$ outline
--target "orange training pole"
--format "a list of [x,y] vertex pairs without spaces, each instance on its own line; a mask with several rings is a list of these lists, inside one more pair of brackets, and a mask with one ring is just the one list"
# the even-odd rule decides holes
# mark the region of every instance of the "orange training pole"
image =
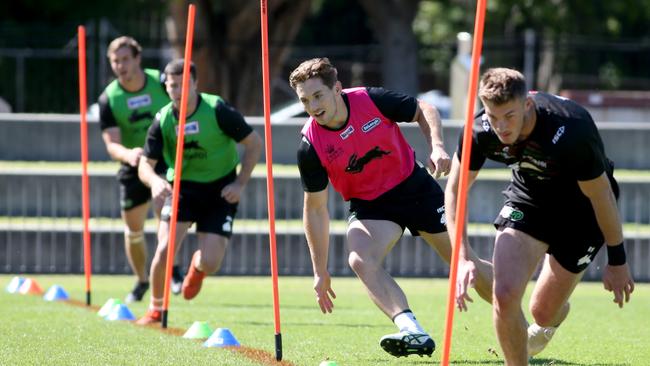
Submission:
[[466,109],[466,116],[464,129],[458,197],[456,217],[456,229],[450,271],[448,300],[443,352],[440,365],[449,366],[449,361],[454,313],[454,303],[456,292],[456,285],[459,251],[462,244],[462,236],[464,229],[465,222],[469,167],[469,160],[471,152],[473,118],[479,70],[479,63],[482,50],[483,35],[486,3],[487,0],[477,0],[477,4],[473,44],[470,79]]
[[275,329],[276,360],[280,361],[282,358],[282,344],[280,324],[279,299],[278,282],[277,257],[275,226],[274,191],[273,181],[272,158],[272,134],[270,122],[270,98],[269,65],[267,7],[267,0],[260,0],[261,12],[262,57],[263,84],[264,102],[265,132],[265,148],[267,175],[267,196],[269,223],[269,236],[271,260],[271,267],[273,290],[274,319]]
[[86,34],[84,26],[78,26],[78,56],[79,90],[81,154],[82,166],[82,205],[83,227],[84,259],[85,284],[86,294],[86,303],[89,307],[91,303],[91,275],[92,271],[91,262],[91,247],[89,225],[89,182],[87,170],[88,155],[87,122],[87,106],[86,53]]
[[170,292],[171,276],[175,253],[175,243],[177,220],[178,202],[181,180],[184,145],[185,126],[187,110],[187,104],[190,75],[190,69],[192,50],[193,36],[195,13],[195,5],[190,3],[188,13],[187,28],[183,70],[181,103],[179,114],[179,122],[177,138],[176,155],[174,170],[174,179],[172,199],[172,206],[168,247],[166,262],[166,271],[164,291],[162,319],[162,327],[167,328],[168,311]]

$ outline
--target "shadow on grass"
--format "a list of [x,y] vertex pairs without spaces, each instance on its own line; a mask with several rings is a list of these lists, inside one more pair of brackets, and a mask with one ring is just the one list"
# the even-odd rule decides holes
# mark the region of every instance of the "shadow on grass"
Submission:
[[536,358],[530,360],[529,363],[530,365],[551,366],[631,366],[631,364],[623,363],[604,363],[600,362],[592,363],[573,362],[554,359],[548,358]]
[[[269,308],[269,304],[239,304],[225,303],[218,306],[225,308],[241,309],[244,308],[251,308],[255,309],[260,308]],[[302,305],[282,305],[280,309],[289,309],[312,310],[318,307],[316,305],[312,306]]]
[[[341,323],[323,322],[299,322],[283,321],[281,325],[304,326],[326,326],[331,327],[354,328],[390,328],[390,325],[360,324]],[[266,326],[271,325],[274,323],[271,321],[264,322],[260,321],[243,321],[232,321],[232,323],[252,325],[257,326]]]
[[[550,366],[631,366],[630,364],[622,363],[590,363],[572,362],[554,359],[546,358],[537,358],[529,361],[529,365]],[[503,365],[503,360],[499,359],[493,359],[487,360],[455,360],[451,361],[451,364],[456,365]]]

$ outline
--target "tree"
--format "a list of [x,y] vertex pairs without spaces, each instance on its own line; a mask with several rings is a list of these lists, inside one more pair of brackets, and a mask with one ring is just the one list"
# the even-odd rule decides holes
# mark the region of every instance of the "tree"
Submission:
[[412,95],[416,95],[418,91],[418,43],[413,28],[413,22],[417,13],[420,0],[387,0],[383,1],[369,0],[358,0],[369,16],[374,33],[381,46],[382,62],[382,72],[385,87]]
[[[193,58],[198,70],[199,90],[219,94],[243,113],[259,115],[263,113],[262,90],[260,17],[259,1],[225,0],[201,0],[197,1],[183,0],[169,0],[170,14],[174,25],[168,29],[170,41],[177,51],[179,57],[183,56],[188,4],[192,2],[197,4],[197,15],[195,23]],[[269,0],[268,7],[269,41],[270,45],[269,60],[271,79],[280,72],[291,48],[291,44],[310,8],[311,0],[292,1],[288,0]]]

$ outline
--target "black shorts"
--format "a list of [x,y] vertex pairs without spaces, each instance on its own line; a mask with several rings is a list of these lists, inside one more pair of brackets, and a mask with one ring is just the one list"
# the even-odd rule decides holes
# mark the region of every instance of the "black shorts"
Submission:
[[416,166],[409,177],[392,189],[371,201],[355,199],[350,199],[350,214],[347,222],[358,220],[386,220],[394,222],[403,229],[408,228],[413,236],[419,236],[419,232],[435,233],[446,232],[444,201],[444,193],[436,181],[424,168]]
[[[148,202],[151,198],[151,193],[150,189],[140,181],[137,173],[137,169],[123,163],[118,171],[117,178],[120,185],[120,206],[123,211],[127,211],[133,208]],[[155,168],[155,172],[160,175],[167,171],[167,167],[163,161],[159,160]]]
[[151,190],[141,182],[137,176],[127,178],[119,179],[120,187],[120,206],[123,211],[127,211],[147,202],[151,199]]
[[553,208],[545,209],[507,201],[494,222],[495,227],[500,231],[507,227],[521,231],[545,243],[549,246],[547,253],[551,254],[565,269],[573,273],[580,273],[591,263],[604,242],[604,238],[596,220],[593,209],[588,200],[584,202],[577,203],[572,205],[568,204]]
[[[236,174],[234,170],[229,175],[214,182],[208,183],[201,183],[185,181],[181,181],[180,193],[178,205],[178,222],[189,222],[196,223],[196,232],[214,233],[229,238],[231,237],[234,220],[238,205],[237,203],[231,204],[221,197],[221,190],[228,184],[234,181]],[[169,221],[172,204],[170,195],[165,202],[161,214],[161,220]]]

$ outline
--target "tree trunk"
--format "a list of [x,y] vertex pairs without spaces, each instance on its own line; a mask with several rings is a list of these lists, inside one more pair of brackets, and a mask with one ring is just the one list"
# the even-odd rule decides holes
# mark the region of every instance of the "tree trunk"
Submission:
[[383,1],[367,0],[358,0],[371,19],[371,23],[375,36],[380,43],[382,50],[382,74],[384,81],[383,87],[415,96],[419,92],[418,73],[417,40],[412,28],[412,24],[418,9],[419,0],[387,0]]
[[[197,4],[193,55],[193,59],[196,64],[200,91],[207,92],[220,95],[245,115],[262,115],[263,105],[260,18],[259,2],[235,0],[218,1],[214,0],[191,1]],[[288,0],[272,0],[268,3],[269,60],[270,80],[277,76],[289,53],[291,44],[310,8],[311,0],[292,1]],[[170,15],[173,26],[168,27],[169,37],[180,58],[183,54],[187,12],[189,0],[176,1],[170,0]]]

